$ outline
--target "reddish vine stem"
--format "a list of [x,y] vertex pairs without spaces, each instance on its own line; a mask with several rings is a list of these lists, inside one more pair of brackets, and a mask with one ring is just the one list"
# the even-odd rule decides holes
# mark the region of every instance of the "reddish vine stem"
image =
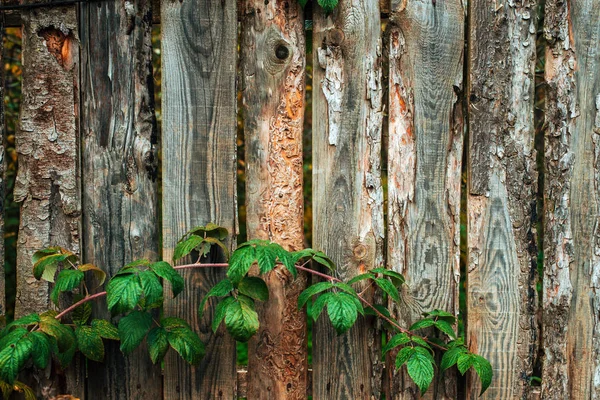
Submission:
[[[407,334],[414,336],[418,336],[433,346],[446,351],[448,349],[434,342],[429,341],[427,338],[415,334],[409,330],[404,328],[397,323],[397,321],[387,317],[378,310],[367,300],[360,294],[357,293],[357,297],[369,308],[373,310],[378,316],[389,323],[401,332]],[[55,317],[57,320],[61,318],[83,304],[90,301],[107,295],[106,290],[84,298],[64,310]],[[207,263],[203,264],[197,263],[176,266],[172,267],[177,270],[199,268],[221,268],[228,267],[229,263]],[[332,282],[344,282],[339,279],[321,272],[305,267],[308,261],[300,266],[295,266],[299,270],[304,271]]]

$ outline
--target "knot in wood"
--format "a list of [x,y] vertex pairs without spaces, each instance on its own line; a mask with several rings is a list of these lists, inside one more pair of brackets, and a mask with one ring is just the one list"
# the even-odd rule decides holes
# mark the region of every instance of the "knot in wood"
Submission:
[[331,45],[332,46],[339,46],[343,43],[345,39],[345,35],[343,31],[341,29],[335,28],[330,30],[329,30],[327,34],[326,39],[327,44]]
[[365,258],[367,254],[367,250],[366,246],[362,244],[359,244],[355,246],[353,250],[354,255],[357,259],[361,259]]

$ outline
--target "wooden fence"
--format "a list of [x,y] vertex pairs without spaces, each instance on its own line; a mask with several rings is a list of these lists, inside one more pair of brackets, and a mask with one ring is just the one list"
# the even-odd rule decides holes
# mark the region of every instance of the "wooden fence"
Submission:
[[[238,233],[236,169],[237,92],[241,90],[245,143],[247,237],[269,239],[295,250],[303,246],[303,151],[307,41],[312,38],[312,187],[313,247],[325,251],[339,266],[338,277],[347,278],[380,264],[406,275],[408,285],[403,292],[404,306],[393,311],[402,323],[409,324],[423,311],[438,308],[459,314],[459,288],[463,281],[466,295],[465,335],[470,348],[492,361],[495,378],[484,399],[588,399],[600,397],[600,9],[597,0],[546,0],[543,15],[536,0],[423,0],[342,0],[331,16],[314,4],[311,35],[307,36],[305,16],[297,0],[110,0],[21,8],[16,19],[23,27],[23,95],[17,145],[19,168],[14,194],[22,208],[18,240],[16,316],[49,308],[48,286],[32,279],[31,253],[51,243],[72,249],[111,274],[127,262],[140,257],[170,260],[176,240],[191,227],[214,222]],[[223,271],[196,270],[185,273],[186,293],[166,303],[165,314],[187,317],[207,344],[207,357],[194,369],[170,354],[161,367],[152,365],[143,348],[125,359],[114,345],[103,364],[80,360],[52,390],[85,399],[306,399],[372,399],[412,399],[420,396],[404,370],[395,371],[392,359],[381,360],[381,332],[373,319],[363,319],[347,334],[338,337],[323,317],[314,325],[312,366],[308,366],[306,317],[295,305],[307,277],[291,282],[276,270],[268,276],[272,299],[260,308],[261,331],[250,341],[248,371],[237,371],[235,342],[223,331],[211,333],[208,311],[200,321],[196,313],[200,298],[222,275]],[[545,138],[543,147],[534,147],[538,15],[544,17],[545,63]],[[438,372],[426,399],[478,398],[478,379]],[[157,132],[153,95],[151,29],[153,22],[162,24],[162,133]],[[537,276],[539,244],[543,242],[544,274]],[[466,267],[460,272],[461,240],[467,251]],[[542,226],[535,196],[543,192]],[[466,216],[466,237],[461,238],[461,213]],[[543,188],[538,186],[540,167],[545,175]],[[466,185],[462,185],[462,170],[466,161]]]

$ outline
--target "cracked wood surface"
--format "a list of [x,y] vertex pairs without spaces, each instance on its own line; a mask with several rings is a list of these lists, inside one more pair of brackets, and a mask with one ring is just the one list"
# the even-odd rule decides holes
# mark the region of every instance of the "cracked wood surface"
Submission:
[[[300,4],[287,0],[244,0],[242,4],[242,53],[246,180],[247,238],[275,241],[291,252],[304,248],[303,227],[303,175],[302,142],[304,109],[305,57],[304,20]],[[306,285],[306,275],[301,273],[296,280],[281,266],[262,278],[268,283],[270,299],[265,303],[257,302],[261,328],[248,344],[248,380],[247,397],[253,399],[305,399],[307,395],[307,354],[306,313],[297,309],[297,298]]]
[[544,35],[547,42],[545,79],[549,83],[546,92],[546,116],[545,157],[546,175],[544,192],[545,198],[545,239],[544,246],[545,264],[543,298],[544,358],[542,397],[546,399],[600,399],[600,299],[598,291],[600,279],[600,191],[600,18],[600,3],[591,0],[577,1],[548,0],[546,4]]
[[[162,37],[162,114],[163,248],[163,260],[171,261],[175,244],[190,228],[212,222],[228,228],[231,239],[228,247],[234,248],[237,233],[236,216],[236,77],[237,21],[235,0],[187,0],[183,2],[175,1],[163,1],[161,5]],[[235,341],[222,328],[214,335],[210,327],[215,301],[208,302],[202,321],[198,319],[198,306],[204,294],[225,276],[225,269],[190,269],[182,274],[186,282],[185,291],[176,298],[165,302],[165,315],[181,317],[189,321],[206,345],[206,355],[198,367],[191,367],[174,352],[169,352],[165,360],[164,383],[164,399],[233,399],[236,395],[236,370]],[[209,256],[207,262],[223,261],[222,255],[215,252]]]
[[[401,324],[409,326],[422,316],[422,312],[434,309],[441,309],[458,315],[458,305],[461,168],[464,124],[461,98],[463,77],[463,51],[464,11],[461,1],[454,0],[434,3],[428,1],[392,2],[390,39],[388,185],[388,267],[404,275],[408,281],[402,292],[403,305],[392,307]],[[415,399],[422,397],[403,367],[399,372],[395,367],[395,353],[388,358],[387,370],[389,386],[386,390],[390,399]],[[456,375],[450,371],[445,374],[436,374],[436,380],[424,397],[430,399],[452,399],[457,397]]]
[[[82,234],[84,261],[104,269],[109,278],[126,264],[137,259],[158,260],[157,163],[156,145],[157,139],[152,75],[151,8],[150,0],[138,0],[128,3],[109,2],[80,6],[80,30],[82,50],[81,89],[82,174],[83,178],[83,223],[86,228]],[[119,342],[105,341],[106,355],[103,363],[88,362],[88,369],[93,372],[93,378],[88,380],[87,392],[90,399],[101,392],[104,399],[141,399],[162,397],[162,379],[160,366],[153,365],[149,360],[145,344],[126,357],[119,351]],[[95,303],[94,316],[101,318],[111,318],[103,299],[100,304]]]
[[[538,329],[536,319],[537,298],[536,289],[537,276],[536,207],[537,178],[533,115],[534,99],[535,31],[536,2],[527,0],[490,2],[483,0],[469,2],[468,75],[469,149],[467,214],[468,246],[467,307],[466,340],[470,349],[491,361],[494,373],[492,384],[483,399],[519,399],[529,396],[531,387],[529,381],[537,353]],[[467,398],[478,398],[480,391],[479,379],[472,373],[467,380]]]
[[[313,247],[327,253],[337,265],[336,276],[344,280],[383,264],[383,192],[380,175],[381,131],[383,120],[380,16],[378,0],[346,0],[341,2],[328,17],[319,6],[314,10],[313,127]],[[315,325],[313,363],[314,372],[313,395],[316,399],[368,399],[380,397],[382,368],[379,335],[372,318],[359,318],[353,329],[339,337],[332,328],[328,319],[322,315]],[[373,296],[371,288],[366,297]]]

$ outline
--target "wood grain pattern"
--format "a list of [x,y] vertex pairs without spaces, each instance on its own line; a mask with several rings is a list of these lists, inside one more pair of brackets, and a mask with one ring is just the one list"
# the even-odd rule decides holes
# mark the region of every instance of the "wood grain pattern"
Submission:
[[[82,5],[80,12],[80,28],[82,51],[81,123],[82,141],[83,205],[83,236],[84,261],[99,266],[110,277],[124,265],[137,259],[158,260],[158,251],[157,138],[152,75],[151,10],[150,0],[137,0],[129,3],[107,2],[100,4]],[[94,372],[88,381],[88,395],[91,399],[100,392],[105,399],[137,399],[158,398],[162,397],[162,380],[160,367],[151,364],[145,344],[126,357],[120,352],[118,342],[106,341],[106,356],[103,363],[88,362],[89,370]],[[95,317],[111,318],[104,302],[95,306]]]
[[[319,6],[314,10],[313,127],[313,246],[329,255],[338,266],[336,276],[341,279],[347,279],[366,270],[383,264],[382,250],[384,233],[383,212],[383,193],[380,177],[381,126],[383,117],[379,0],[342,0],[331,15],[327,16]],[[326,316],[322,315],[314,328],[313,363],[314,372],[313,395],[315,399],[361,399],[380,398],[382,364],[380,360],[379,336],[371,319],[360,319],[348,333],[338,336],[333,330]]]
[[[163,260],[171,260],[175,244],[182,235],[195,226],[213,222],[226,227],[234,239],[237,233],[236,218],[236,94],[235,90],[237,34],[236,0],[186,0],[182,1],[163,1],[161,10],[162,32],[162,100],[163,125],[162,146],[163,174]],[[191,323],[206,344],[206,356],[197,368],[191,368],[172,352],[166,357],[164,397],[168,399],[230,399],[236,396],[236,374],[235,341],[222,329],[214,336],[210,327],[213,312],[206,309],[202,321],[198,320],[198,306],[202,297],[210,288],[224,277],[225,270],[204,269],[185,272],[186,290],[178,298],[165,302],[165,315],[180,316]],[[210,258],[214,261],[222,257],[214,253]],[[231,248],[236,244],[233,239],[230,243]]]
[[[304,248],[303,221],[303,174],[302,143],[304,108],[305,47],[303,14],[299,3],[285,0],[247,0],[242,3],[242,53],[246,180],[247,239],[261,239],[274,241],[292,251]],[[247,397],[253,399],[305,399],[307,395],[307,372],[308,366],[306,324],[306,314],[297,308],[297,298],[306,285],[306,275],[302,274],[295,280],[284,267],[279,267],[265,277],[269,287],[270,301],[257,304],[261,326],[257,334],[250,340],[248,350],[248,382]]]
[[[426,311],[439,308],[458,315],[460,195],[464,120],[462,100],[456,95],[462,92],[464,11],[461,0],[432,3],[428,1],[416,1],[393,4],[390,44],[390,91],[388,169],[388,267],[404,275],[408,281],[402,292],[403,305],[393,308],[403,326],[410,326]],[[395,372],[395,357],[389,357],[387,367],[390,385],[387,389],[390,399],[420,399],[419,391],[408,376],[405,368]],[[436,374],[436,381],[424,397],[433,399],[449,399],[457,397],[456,376],[452,373]]]
[[[494,373],[492,384],[482,398],[489,399],[518,399],[528,397],[531,389],[529,381],[537,353],[538,329],[535,316],[537,304],[536,286],[537,278],[536,207],[537,178],[533,115],[534,97],[535,31],[536,1],[521,2],[476,0],[469,3],[468,68],[469,155],[467,213],[468,227],[467,326],[466,335],[469,348],[491,361]],[[472,373],[468,379],[467,398],[478,398],[480,391],[479,379]]]
[[592,1],[551,1],[546,2],[545,37],[549,44],[546,53],[546,120],[547,124],[545,149],[546,182],[545,191],[545,264],[543,297],[544,349],[544,360],[542,396],[546,399],[586,399],[600,397],[600,365],[599,322],[600,300],[597,289],[600,278],[600,240],[599,227],[600,193],[597,185],[600,180],[600,165],[598,159],[600,152],[600,41],[600,3]]

